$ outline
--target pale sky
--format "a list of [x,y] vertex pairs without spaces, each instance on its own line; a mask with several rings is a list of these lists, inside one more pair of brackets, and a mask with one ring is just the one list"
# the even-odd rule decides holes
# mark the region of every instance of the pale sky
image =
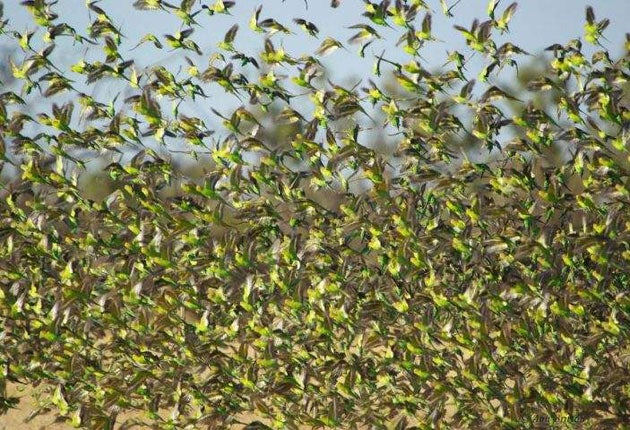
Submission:
[[[344,42],[357,31],[345,27],[368,20],[360,16],[364,9],[363,0],[343,0],[340,7],[336,9],[329,8],[329,0],[309,0],[308,11],[303,0],[268,0],[264,1],[240,0],[232,10],[232,16],[218,15],[211,17],[204,13],[198,15],[198,21],[203,24],[205,31],[197,29],[194,37],[205,52],[210,48],[216,49],[216,43],[221,40],[226,30],[235,22],[241,26],[236,45],[245,49],[260,50],[264,38],[248,29],[248,22],[256,6],[263,4],[261,18],[273,18],[292,29],[296,34],[283,37],[274,36],[274,41],[283,40],[285,48],[296,55],[311,53],[324,36],[331,36]],[[630,32],[630,0],[600,0],[596,2],[580,0],[528,0],[519,2],[518,10],[511,23],[508,38],[533,54],[553,42],[561,43],[582,35],[586,5],[590,4],[594,6],[597,19],[608,18],[612,21],[606,33],[610,42],[605,42],[605,46],[613,52],[620,53],[625,32]],[[102,0],[97,4],[108,13],[121,28],[129,43],[127,48],[131,48],[145,33],[152,33],[161,36],[168,33],[172,34],[181,28],[177,19],[162,11],[151,12],[134,10],[132,0]],[[422,53],[428,64],[441,58],[445,50],[461,45],[463,38],[452,28],[455,23],[469,28],[474,18],[485,19],[486,0],[463,0],[453,8],[454,19],[446,20],[441,13],[439,0],[427,0],[428,4],[433,8],[434,32],[437,37],[446,42]],[[62,20],[84,32],[88,24],[89,14],[85,0],[59,0],[55,8]],[[5,1],[5,18],[10,19],[10,26],[19,31],[36,28],[29,14],[16,0]],[[336,69],[365,75],[365,70],[356,56],[339,51],[327,59],[327,64]],[[161,59],[168,62],[168,52],[150,49],[148,43],[144,48],[129,52],[129,56],[148,63]],[[291,20],[297,17],[304,18],[316,24],[320,30],[320,41],[305,36]],[[367,53],[379,53],[401,34],[378,27],[386,42],[367,49]],[[509,5],[511,1],[502,1],[498,7],[499,12]],[[212,5],[215,0],[203,0],[204,4]],[[356,54],[358,47],[350,47],[351,54]],[[446,0],[450,6],[454,0]]]
[[[236,23],[241,27],[235,41],[236,48],[256,57],[263,50],[264,36],[250,30],[248,23],[255,8],[262,3],[261,19],[272,17],[293,31],[291,35],[275,34],[272,39],[276,48],[283,46],[291,56],[311,55],[327,35],[344,43],[348,50],[338,50],[322,60],[334,82],[345,85],[370,78],[377,80],[371,73],[375,62],[374,55],[385,51],[385,57],[398,62],[408,62],[411,58],[393,46],[403,32],[375,26],[383,37],[368,48],[364,59],[358,56],[359,45],[351,45],[346,42],[358,30],[346,28],[357,23],[369,23],[368,19],[360,15],[364,12],[364,2],[360,0],[344,0],[338,9],[329,8],[329,0],[309,0],[307,10],[303,0],[240,0],[232,10],[232,15],[209,15],[203,11],[196,19],[204,28],[196,28],[193,38],[205,54],[201,57],[190,51],[186,52],[202,72],[207,66],[210,53],[219,52],[217,45],[229,27]],[[553,43],[565,43],[574,38],[582,37],[587,0],[525,0],[520,2],[518,9],[510,24],[510,34],[494,37],[497,44],[509,40],[534,55]],[[120,51],[124,59],[134,59],[137,70],[160,63],[176,75],[185,64],[181,51],[169,52],[170,47],[158,51],[149,41],[134,51],[129,50],[147,33],[155,34],[164,42],[163,36],[182,30],[181,21],[163,11],[134,11],[132,0],[102,0],[97,5],[106,11],[120,28],[125,37]],[[433,9],[433,35],[443,42],[429,44],[421,52],[423,60],[422,66],[430,70],[441,67],[448,51],[457,50],[470,54],[462,35],[452,27],[455,23],[469,29],[474,18],[486,19],[487,1],[462,0],[452,9],[455,19],[446,19],[442,14],[439,0],[426,0]],[[617,56],[623,53],[624,33],[630,30],[630,0],[598,0],[594,5],[597,20],[610,17],[611,23],[605,34],[604,46]],[[84,57],[92,61],[103,61],[104,55],[100,46],[94,47],[71,44],[69,38],[58,38],[58,46],[53,55],[53,61],[64,66],[64,70]],[[57,22],[66,22],[84,34],[95,15],[86,8],[86,0],[60,0],[54,9],[60,16]],[[211,124],[217,124],[217,118],[208,113],[208,104],[225,112],[239,105],[239,101],[226,99],[222,90],[215,85],[207,91],[211,99],[187,107]],[[18,0],[5,1],[5,18],[10,20],[9,27],[22,33],[37,28],[30,15]],[[83,78],[79,77],[76,86],[107,103],[118,90],[111,88],[111,81],[103,80],[95,86],[82,88],[80,83]],[[308,37],[291,19],[303,18],[314,23],[320,30],[319,38]],[[473,69],[483,61],[479,56],[469,64],[469,76],[474,78],[479,71]],[[33,36],[33,47],[41,46],[41,32]],[[497,9],[500,13],[511,1],[501,1]],[[212,6],[216,0],[205,0],[201,3]],[[415,19],[419,28],[424,12]],[[14,51],[13,56],[19,59],[24,55]],[[0,45],[6,45],[6,38],[0,37]],[[447,5],[452,5],[456,0],[446,0]],[[171,0],[170,3],[179,4],[179,0]]]

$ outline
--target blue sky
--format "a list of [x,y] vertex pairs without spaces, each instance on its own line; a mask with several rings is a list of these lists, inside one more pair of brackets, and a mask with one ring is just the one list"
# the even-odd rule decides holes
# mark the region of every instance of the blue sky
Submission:
[[[411,59],[393,45],[402,34],[401,30],[378,27],[383,39],[376,42],[366,50],[365,59],[357,55],[359,47],[346,42],[357,31],[346,27],[360,22],[369,23],[362,15],[365,3],[361,0],[343,0],[339,9],[329,8],[329,0],[309,0],[307,9],[303,0],[268,0],[264,1],[238,0],[230,15],[209,15],[203,12],[196,18],[203,28],[196,28],[193,37],[205,55],[199,56],[189,51],[187,54],[202,71],[206,68],[211,54],[219,51],[217,45],[229,27],[238,22],[240,28],[234,46],[254,57],[263,50],[264,36],[249,29],[248,22],[255,8],[262,3],[261,19],[272,17],[293,31],[290,35],[275,34],[272,39],[276,48],[282,46],[293,57],[312,54],[326,36],[330,36],[344,43],[348,50],[340,49],[322,60],[334,82],[346,85],[370,78],[375,55],[385,50],[387,58],[404,63]],[[518,9],[510,24],[510,34],[494,38],[498,42],[511,41],[532,54],[536,54],[552,43],[565,43],[571,39],[582,36],[585,10],[589,2],[580,0],[529,0],[520,2]],[[183,29],[181,22],[175,17],[162,11],[136,11],[131,0],[102,0],[97,5],[106,11],[125,36],[120,52],[125,59],[134,59],[137,70],[157,64],[163,65],[175,74],[185,74],[186,63],[181,53],[169,51],[168,46],[159,51],[149,42],[136,49],[131,50],[144,35],[151,33],[161,38]],[[455,23],[469,29],[474,18],[486,19],[487,1],[462,0],[452,9],[455,19],[446,19],[442,14],[439,0],[426,0],[433,10],[433,32],[439,42],[429,44],[421,51],[424,67],[430,70],[440,67],[444,62],[448,52],[456,49],[469,53],[462,35],[452,27]],[[610,18],[611,23],[605,34],[604,46],[616,55],[622,54],[625,31],[630,31],[630,0],[599,0],[594,6],[597,19]],[[60,0],[54,9],[60,16],[58,22],[66,22],[84,34],[95,14],[89,11],[84,0]],[[101,48],[70,44],[70,39],[59,41],[52,60],[66,68],[85,57],[92,61],[105,59]],[[226,113],[242,102],[226,98],[219,87],[207,91],[211,99],[186,107],[213,125],[217,124],[217,118],[208,113],[210,105]],[[15,0],[5,1],[5,18],[10,19],[10,28],[20,32],[37,29],[28,11]],[[118,90],[105,80],[90,88],[80,88],[107,103]],[[292,18],[303,18],[316,24],[321,32],[318,39],[306,35],[292,22]],[[482,58],[473,58],[469,68],[482,65]],[[41,31],[33,39],[33,46],[41,46]],[[501,1],[497,9],[499,13],[511,3]],[[205,0],[196,3],[195,10],[201,2],[212,6],[216,0]],[[418,28],[425,12],[421,12],[417,19]],[[479,71],[469,70],[471,78]],[[130,95],[130,88],[121,95]],[[446,0],[451,6],[456,0]],[[20,52],[12,54],[20,59]],[[174,5],[180,0],[171,0]]]
[[[339,9],[330,9],[328,0],[310,0],[308,10],[302,0],[268,0],[264,1],[240,0],[232,10],[232,16],[216,15],[212,17],[202,14],[198,19],[204,26],[204,30],[196,30],[195,38],[203,49],[214,48],[229,27],[235,22],[242,26],[237,41],[238,46],[255,50],[261,48],[263,38],[248,29],[248,21],[256,5],[263,4],[262,18],[272,17],[291,28],[296,34],[281,38],[274,35],[274,40],[282,40],[286,49],[297,54],[312,52],[319,42],[304,35],[290,20],[296,17],[305,18],[318,26],[323,36],[329,35],[345,42],[355,31],[345,27],[367,19],[359,17],[365,8],[362,0],[343,0]],[[595,3],[581,0],[528,0],[520,2],[518,10],[511,23],[509,39],[531,52],[537,52],[554,41],[560,42],[581,36],[585,9],[588,4],[593,4],[598,19],[606,17],[611,19],[611,24],[606,33],[610,41],[607,47],[620,54],[624,33],[630,29],[627,23],[630,18],[630,0],[601,0]],[[146,33],[153,33],[159,36],[179,30],[181,26],[178,20],[164,12],[140,12],[133,9],[133,0],[103,0],[97,4],[108,13],[121,28],[127,39],[129,48]],[[462,37],[452,28],[454,23],[469,27],[475,17],[484,19],[487,3],[483,0],[463,0],[454,7],[455,19],[448,21],[442,16],[439,1],[429,0],[428,4],[434,9],[434,33],[445,43],[422,53],[428,63],[440,60],[444,50],[452,46],[461,46]],[[85,0],[60,0],[55,8],[61,19],[81,30],[86,28],[89,23],[89,14]],[[34,29],[35,25],[25,8],[17,5],[19,0],[5,1],[5,17],[11,19],[11,27],[17,30]],[[335,69],[365,75],[364,70],[356,55],[345,55],[341,50],[327,60],[327,64]],[[168,53],[150,49],[148,45],[128,54],[146,65],[160,59],[167,62],[171,58]],[[389,44],[393,34],[386,29],[382,33]],[[505,8],[510,2],[499,2],[498,10]],[[214,0],[202,1],[212,6]],[[351,49],[351,54],[355,54],[358,49]],[[380,51],[376,48],[367,51]],[[448,5],[455,2],[447,0]]]

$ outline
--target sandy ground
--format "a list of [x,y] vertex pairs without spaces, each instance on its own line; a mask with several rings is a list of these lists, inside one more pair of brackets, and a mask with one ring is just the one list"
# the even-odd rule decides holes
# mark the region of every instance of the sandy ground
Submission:
[[[23,388],[19,389],[14,385],[9,384],[7,387],[8,395],[22,398],[17,409],[11,409],[6,415],[0,415],[0,430],[77,430],[69,424],[62,422],[56,422],[52,413],[39,415],[27,421],[30,413],[33,409],[36,401],[31,394],[34,391]],[[258,420],[266,424],[270,424],[266,420],[260,419],[252,414],[244,414],[237,417],[240,422],[250,423]],[[245,425],[234,425],[229,428],[232,430],[241,430],[245,428]],[[119,430],[124,428],[118,424],[112,430]],[[313,429],[310,426],[299,427],[304,430]],[[133,426],[131,430],[142,429],[138,426]],[[358,428],[361,430],[368,430],[368,426]],[[410,419],[409,425],[418,424]],[[133,415],[126,415],[124,419],[133,417]],[[395,424],[393,424],[387,428],[394,428]],[[125,420],[118,419],[120,423]]]
[[41,415],[36,417],[31,421],[27,422],[26,421],[35,404],[35,399],[31,396],[32,390],[26,390],[22,387],[18,388],[15,384],[7,384],[7,393],[9,397],[20,397],[20,402],[17,409],[10,409],[6,415],[0,415],[0,430],[34,430],[38,429],[47,430],[64,430],[74,428],[69,425],[62,423],[55,423],[52,414]]
[[[20,398],[20,403],[16,409],[10,409],[6,415],[0,415],[0,430],[67,430],[76,429],[69,424],[62,422],[55,422],[55,418],[52,413],[43,414],[35,417],[28,421],[27,420],[36,403],[36,399],[32,395],[35,390],[22,387],[15,384],[7,384],[7,394],[10,398],[14,396]],[[240,422],[249,422],[256,421],[258,418],[250,414],[238,416]],[[230,427],[235,430],[244,428],[244,426],[240,425]],[[122,427],[117,424],[113,430],[117,430]],[[123,418],[131,418],[133,415],[127,415]],[[140,427],[136,426],[132,429],[139,429]]]
[[[39,415],[28,421],[26,421],[36,402],[32,394],[35,390],[22,387],[18,387],[14,384],[7,384],[7,396],[15,396],[21,399],[17,409],[11,409],[6,415],[0,415],[0,430],[67,430],[76,429],[69,424],[62,422],[56,422],[52,413]],[[266,420],[257,418],[254,414],[243,414],[237,417],[240,422],[250,423],[259,420],[266,424],[270,424]],[[243,425],[234,425],[229,428],[232,430],[240,430],[246,427]],[[133,415],[125,415],[124,418],[119,416],[119,422],[125,421],[124,419],[133,417]],[[118,430],[124,428],[117,424],[113,430]],[[303,430],[311,429],[312,427],[304,425]],[[133,426],[133,430],[140,429],[140,426]],[[368,430],[368,426],[359,429]],[[416,424],[410,420],[409,425]],[[396,427],[392,423],[391,428]]]

